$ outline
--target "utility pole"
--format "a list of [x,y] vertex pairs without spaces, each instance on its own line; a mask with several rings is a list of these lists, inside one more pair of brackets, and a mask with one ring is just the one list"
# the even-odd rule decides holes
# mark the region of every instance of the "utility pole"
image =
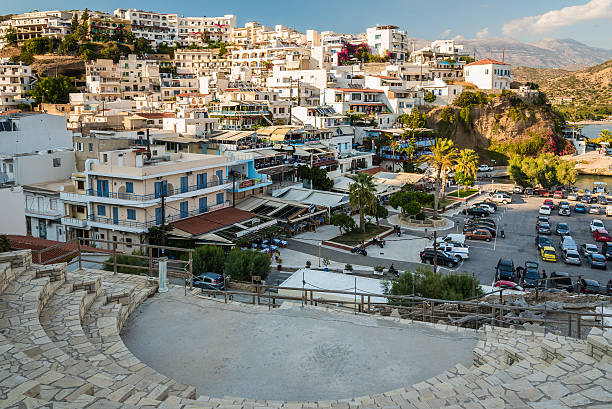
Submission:
[[236,190],[235,179],[235,171],[231,171],[230,174],[232,178],[232,207],[235,207],[235,194]]
[[437,252],[437,231],[434,230],[434,236],[433,234],[434,240],[433,248],[434,250],[434,274],[438,273],[437,272],[438,261]]
[[[165,210],[165,200],[166,190],[162,183],[161,196],[161,223],[161,246],[164,247],[165,245],[165,217],[166,219]],[[162,247],[162,254],[165,254],[165,251]]]

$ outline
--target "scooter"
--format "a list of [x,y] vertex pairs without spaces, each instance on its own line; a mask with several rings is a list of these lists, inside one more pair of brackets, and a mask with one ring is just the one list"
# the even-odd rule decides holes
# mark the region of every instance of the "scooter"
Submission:
[[388,271],[391,274],[396,275],[394,276],[399,277],[399,275],[400,275],[398,270],[397,270],[392,266],[391,266]]
[[363,248],[359,247],[361,246],[357,246],[351,249],[351,253],[355,254],[360,254],[364,256],[367,256],[367,251]]
[[372,241],[372,244],[378,245],[380,248],[384,248],[385,241],[384,240],[380,240],[376,238],[375,237]]
[[500,230],[500,235],[502,239],[505,238],[505,234],[504,230]]

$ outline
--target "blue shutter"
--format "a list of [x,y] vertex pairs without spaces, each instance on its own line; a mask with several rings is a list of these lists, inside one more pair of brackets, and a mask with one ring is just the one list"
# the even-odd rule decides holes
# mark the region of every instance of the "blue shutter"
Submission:
[[130,220],[136,220],[136,213],[135,209],[127,209],[127,219]]
[[222,184],[223,182],[223,172],[222,170],[218,170],[217,172],[216,170],[216,175],[218,179],[219,184]]
[[207,173],[199,173],[201,174],[197,174],[197,187],[198,189],[202,189],[207,187]]
[[181,218],[185,218],[188,217],[188,202],[186,201],[180,203],[180,216]]
[[118,224],[119,218],[118,213],[118,209],[117,207],[113,207],[113,224]]
[[180,178],[181,192],[182,193],[184,193],[188,191],[188,177],[186,176],[184,176]]
[[199,200],[199,212],[201,213],[205,213],[207,210],[207,197],[200,197]]
[[162,209],[163,208],[159,207],[155,209],[156,225],[161,225],[162,223]]
[[98,216],[106,216],[106,207],[103,205],[98,205],[97,208],[97,212]]
[[126,193],[133,193],[133,182],[126,182]]
[[96,182],[97,182],[97,190],[96,195],[100,197],[102,196],[102,181],[98,179]]
[[218,193],[216,196],[216,203],[218,204],[222,204],[223,202],[223,198],[224,194],[222,193]]

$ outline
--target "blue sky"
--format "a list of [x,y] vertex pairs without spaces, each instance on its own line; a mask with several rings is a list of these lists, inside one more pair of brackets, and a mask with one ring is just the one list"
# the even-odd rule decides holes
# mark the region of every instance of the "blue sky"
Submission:
[[595,47],[612,48],[612,0],[514,0],[510,1],[444,0],[433,2],[418,0],[314,0],[305,1],[287,0],[283,1],[257,0],[202,1],[188,0],[173,2],[158,0],[109,0],[104,2],[87,0],[21,0],[2,3],[0,13],[15,13],[33,10],[83,8],[98,9],[103,6],[103,11],[111,11],[118,7],[125,7],[166,12],[175,12],[188,16],[236,14],[240,24],[254,20],[266,25],[283,24],[304,31],[309,28],[358,33],[375,24],[395,24],[406,30],[411,37],[432,39],[443,37],[451,38],[457,36],[469,39],[479,36],[488,38],[511,37],[526,41],[536,41],[544,37],[571,38]]

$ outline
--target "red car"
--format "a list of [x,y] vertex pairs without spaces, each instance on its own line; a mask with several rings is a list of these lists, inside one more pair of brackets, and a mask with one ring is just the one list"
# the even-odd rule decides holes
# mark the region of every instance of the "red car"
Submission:
[[554,210],[555,206],[554,202],[550,199],[546,199],[542,204],[547,206],[552,210],[550,211]]
[[600,229],[593,232],[593,235],[596,241],[601,242],[608,242],[612,241],[612,239],[607,231],[603,229]]
[[516,291],[524,292],[528,292],[527,290],[515,283],[511,281],[503,280],[501,280],[494,283],[493,287],[497,288],[508,289]]
[[557,191],[555,191],[553,195],[553,198],[558,198],[560,199],[564,197],[563,192],[559,190]]

